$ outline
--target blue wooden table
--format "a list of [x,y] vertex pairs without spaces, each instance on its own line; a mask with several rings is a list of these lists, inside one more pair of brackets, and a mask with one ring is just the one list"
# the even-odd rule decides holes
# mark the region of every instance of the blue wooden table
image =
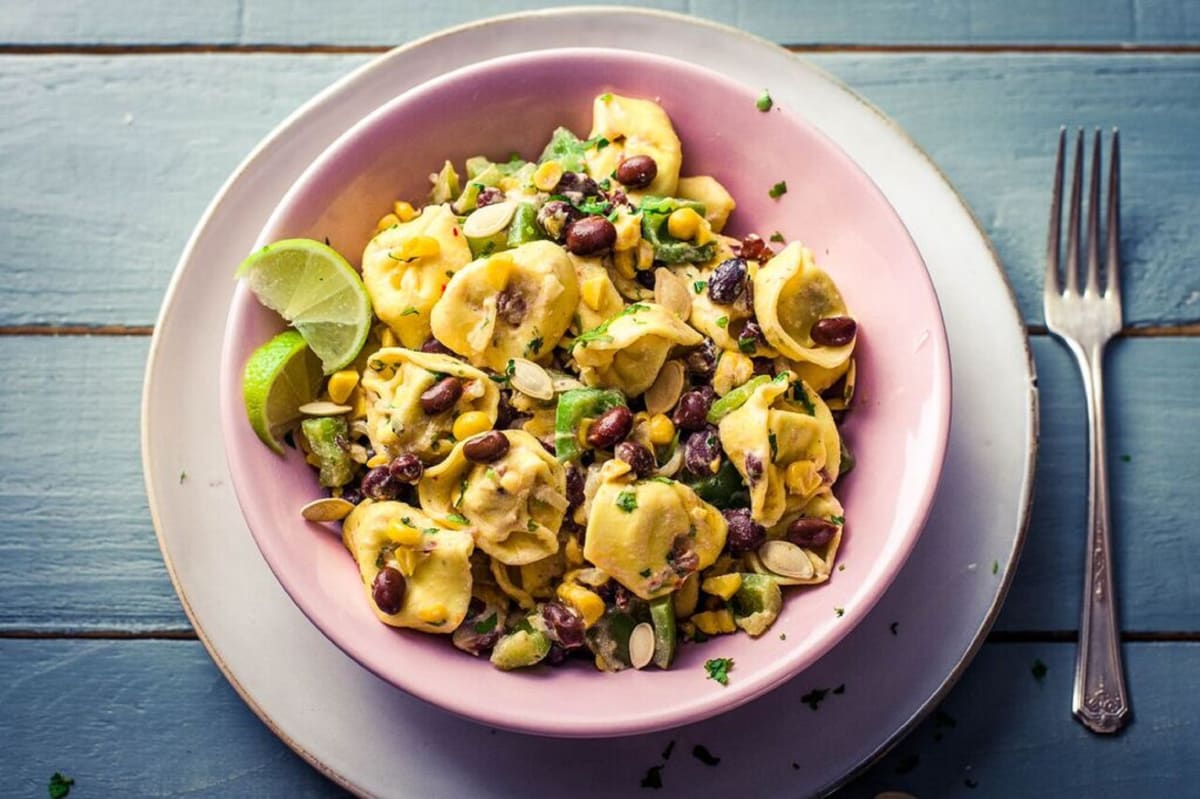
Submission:
[[[858,798],[897,789],[921,796],[1196,796],[1200,750],[1200,313],[1200,4],[1194,0],[1016,0],[730,2],[662,0],[638,3],[715,19],[786,44],[837,75],[893,116],[937,162],[970,203],[999,252],[1031,332],[1042,397],[1042,443],[1030,534],[1007,606],[982,652],[940,710],[842,794]],[[339,7],[274,0],[223,0],[169,4],[134,0],[24,0],[0,10],[0,332],[0,442],[0,762],[0,796],[43,796],[56,770],[76,779],[71,796],[210,795],[328,796],[340,792],[272,735],[233,692],[196,638],[165,573],[146,506],[138,453],[138,398],[149,338],[167,281],[188,233],[220,183],[260,137],[310,95],[388,47],[477,16],[545,5],[521,0],[408,4],[364,0]],[[1071,719],[1069,705],[1084,544],[1085,445],[1081,387],[1063,348],[1045,335],[1039,303],[1052,137],[1061,123],[1122,127],[1126,329],[1108,356],[1111,468],[1123,645],[1135,719],[1121,735],[1099,739]]]

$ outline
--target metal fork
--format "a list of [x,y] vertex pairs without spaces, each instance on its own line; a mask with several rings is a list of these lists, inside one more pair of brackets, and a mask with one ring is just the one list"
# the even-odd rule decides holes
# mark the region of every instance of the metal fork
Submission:
[[1084,130],[1077,133],[1066,250],[1065,288],[1060,284],[1059,265],[1061,206],[1066,128],[1060,130],[1051,206],[1044,293],[1044,314],[1049,330],[1063,340],[1076,358],[1082,373],[1089,424],[1089,482],[1088,505],[1089,529],[1080,637],[1076,660],[1073,702],[1073,715],[1095,733],[1114,733],[1122,727],[1130,710],[1122,666],[1113,581],[1108,478],[1106,460],[1102,371],[1105,344],[1121,329],[1122,318],[1119,269],[1119,146],[1117,129],[1113,129],[1108,179],[1104,284],[1101,288],[1098,217],[1100,201],[1101,131],[1095,130],[1091,162],[1086,237],[1086,278],[1081,292],[1079,284],[1079,240]]

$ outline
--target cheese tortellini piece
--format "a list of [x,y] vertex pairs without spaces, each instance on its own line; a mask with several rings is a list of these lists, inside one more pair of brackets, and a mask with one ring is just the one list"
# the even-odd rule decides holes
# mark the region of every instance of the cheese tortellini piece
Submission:
[[[806,498],[836,481],[839,472],[841,453],[839,432],[827,407],[820,397],[801,382],[792,383],[793,375],[785,372],[754,390],[744,404],[724,417],[718,425],[722,447],[749,487],[751,518],[765,526],[775,525],[785,513],[789,495]],[[796,392],[794,401],[787,396],[789,391]]]
[[[420,509],[398,501],[375,502],[364,499],[343,522],[343,542],[357,562],[368,603],[378,618],[388,625],[415,629],[432,633],[450,633],[465,619],[472,593],[471,555],[475,546],[470,532],[440,526]],[[405,578],[405,590],[402,605],[397,613],[389,614],[380,609],[372,597],[372,587],[377,574],[385,567],[396,568]]]
[[627,191],[628,196],[636,200],[643,195],[667,197],[676,195],[682,160],[681,143],[666,112],[655,102],[606,93],[597,97],[593,104],[593,123],[589,138],[603,137],[609,141],[608,147],[589,149],[585,154],[588,172],[596,180],[608,178],[625,158],[637,155],[651,156],[657,164],[657,174],[653,181],[644,189]]
[[535,562],[554,554],[559,545],[557,532],[561,526],[567,509],[565,468],[531,434],[519,430],[507,430],[502,432],[510,444],[504,456],[490,463],[473,463],[464,453],[464,442],[458,443],[445,461],[426,471],[418,487],[421,506],[439,514],[461,516],[475,533],[476,546],[501,563],[518,566]]
[[570,259],[575,271],[580,290],[580,297],[576,312],[577,333],[581,333],[596,327],[617,314],[624,308],[625,304],[621,294],[616,287],[601,257],[587,257],[569,254]]
[[622,461],[614,460],[606,463],[600,474],[601,483],[591,502],[584,548],[584,557],[641,598],[650,599],[669,594],[679,588],[688,575],[703,570],[714,563],[726,542],[727,522],[717,509],[700,499],[690,487],[666,478],[636,480]]
[[581,378],[585,384],[619,389],[629,396],[639,395],[652,385],[672,349],[677,346],[694,347],[703,341],[702,335],[661,305],[647,302],[633,304],[611,319],[577,338],[572,353],[581,370]]
[[829,488],[823,488],[810,498],[789,497],[788,509],[778,523],[768,530],[768,537],[772,539],[782,538],[793,521],[801,517],[818,518],[828,521],[836,526],[837,530],[828,542],[820,546],[801,548],[814,567],[812,576],[805,578],[775,574],[764,566],[755,552],[746,556],[750,567],[757,572],[771,575],[780,585],[813,585],[827,581],[833,570],[843,531],[845,510]]
[[849,359],[854,346],[854,340],[837,347],[816,345],[810,334],[813,325],[822,318],[850,316],[840,293],[830,276],[817,266],[812,252],[798,243],[792,243],[758,270],[753,280],[755,312],[767,341],[781,353],[792,360],[811,363],[826,369],[836,368]]
[[705,219],[709,221],[712,231],[717,234],[722,231],[731,213],[736,207],[736,203],[724,186],[711,176],[697,176],[678,179],[677,197],[702,203],[705,208]]
[[[362,378],[362,386],[366,393],[368,435],[375,452],[393,458],[405,452],[413,452],[427,464],[442,459],[450,452],[454,439],[452,427],[456,415],[470,411],[482,411],[493,423],[497,417],[500,390],[483,372],[450,356],[401,348],[382,348],[369,357]],[[421,404],[420,395],[446,376],[459,378],[463,393],[452,408],[434,415],[427,414]]]
[[432,332],[438,340],[476,365],[502,372],[510,359],[520,357],[541,361],[549,356],[569,326],[579,300],[579,287],[575,269],[564,250],[551,241],[534,241],[473,262],[456,272],[446,285],[445,294],[433,309]]
[[448,276],[471,261],[470,248],[458,227],[458,220],[448,205],[427,206],[418,217],[379,232],[366,246],[362,260],[362,277],[376,315],[391,328],[405,347],[418,350],[431,334],[430,313],[442,295]]

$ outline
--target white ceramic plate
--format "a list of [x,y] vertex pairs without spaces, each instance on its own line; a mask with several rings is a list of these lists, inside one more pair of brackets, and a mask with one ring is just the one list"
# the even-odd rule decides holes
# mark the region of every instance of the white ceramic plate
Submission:
[[[233,174],[199,223],[174,275],[152,343],[143,398],[143,459],[150,505],[165,560],[189,616],[218,665],[254,711],[291,747],[336,781],[361,794],[426,796],[529,795],[620,796],[634,791],[669,741],[677,740],[676,754],[662,770],[663,796],[806,795],[828,792],[888,748],[948,691],[982,642],[1007,589],[1022,541],[1030,498],[1036,435],[1036,389],[1023,326],[995,256],[967,209],[935,167],[893,123],[833,79],[780,48],[740,32],[686,17],[654,12],[581,9],[516,15],[458,28],[386,54],[314,98],[272,133]],[[869,616],[831,653],[790,683],[731,713],[675,731],[608,740],[554,740],[497,732],[439,711],[383,683],[342,654],[313,627],[278,586],[247,531],[231,491],[219,436],[215,374],[233,281],[212,279],[225,263],[231,271],[249,249],[270,211],[305,166],[348,125],[407,87],[464,64],[514,52],[572,45],[641,49],[703,63],[747,84],[769,86],[777,103],[821,111],[809,120],[839,143],[874,179],[903,218],[928,265],[943,307],[954,366],[954,408],[945,475],[929,524],[903,572]],[[815,714],[801,700],[811,689],[842,686]],[[687,754],[699,742],[722,758],[721,768],[709,768]]]

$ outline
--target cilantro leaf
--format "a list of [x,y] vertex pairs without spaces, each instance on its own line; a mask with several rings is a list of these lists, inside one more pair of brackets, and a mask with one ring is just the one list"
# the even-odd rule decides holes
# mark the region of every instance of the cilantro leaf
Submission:
[[59,772],[55,772],[50,778],[48,786],[49,796],[53,799],[62,799],[69,794],[71,787],[74,783],[74,779],[65,776]]
[[728,674],[734,665],[734,660],[730,658],[714,658],[706,661],[704,665],[708,678],[714,680],[723,686],[727,686],[729,679]]
[[768,112],[773,106],[773,100],[770,95],[768,90],[764,89],[762,93],[757,99],[755,104],[757,109],[761,112]]
[[635,492],[627,490],[622,490],[617,497],[615,503],[620,509],[626,513],[631,513],[638,508],[637,498]]
[[769,189],[768,193],[769,197],[776,199],[788,192],[786,181],[781,181],[776,183]]
[[498,615],[494,611],[486,620],[476,622],[473,626],[474,633],[485,634],[492,632],[496,628],[498,621]]

